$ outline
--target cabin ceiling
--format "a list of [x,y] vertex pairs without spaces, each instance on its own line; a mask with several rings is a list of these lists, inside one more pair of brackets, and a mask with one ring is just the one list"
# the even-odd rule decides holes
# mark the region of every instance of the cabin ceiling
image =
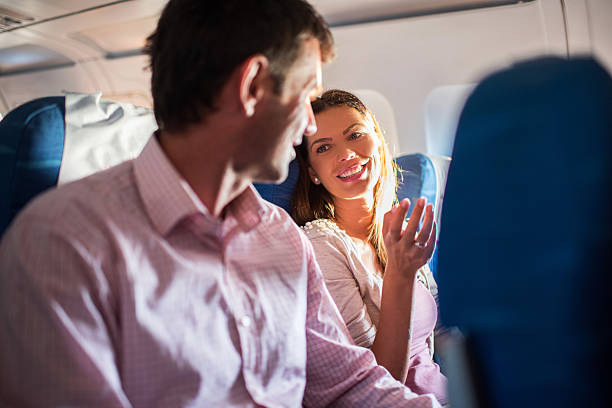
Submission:
[[[327,20],[332,25],[342,25],[400,15],[408,16],[439,11],[449,11],[468,8],[514,3],[525,0],[375,0],[309,0],[315,7]],[[13,30],[90,11],[129,2],[138,3],[151,6],[151,12],[158,12],[167,0],[23,0],[19,2],[12,0],[0,0],[0,32]]]
[[[168,0],[20,0],[0,0],[0,50],[7,50],[0,57],[0,76],[58,66],[58,58],[74,63],[96,59],[112,59],[139,54],[149,33],[154,30],[158,16]],[[522,0],[309,0],[324,17],[332,27],[398,18],[514,3]],[[15,64],[14,61],[25,59],[31,62]]]

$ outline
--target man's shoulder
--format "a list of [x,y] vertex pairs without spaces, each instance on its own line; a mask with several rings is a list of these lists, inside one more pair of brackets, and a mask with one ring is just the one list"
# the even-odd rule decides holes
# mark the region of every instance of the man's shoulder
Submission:
[[300,236],[300,229],[289,214],[281,207],[260,198],[261,204],[264,209],[262,213],[262,220],[264,227],[274,230],[281,230],[286,233],[295,234],[296,236]]
[[261,209],[260,218],[259,231],[264,233],[267,238],[274,242],[282,241],[286,243],[291,243],[295,250],[300,252],[304,250],[308,247],[307,240],[299,227],[285,209],[258,196],[257,197]]
[[254,186],[250,186],[250,191],[249,198],[254,201],[255,205],[261,209],[260,214],[261,214],[261,218],[264,224],[273,224],[292,227],[293,228],[298,229],[297,225],[286,210],[279,206],[261,197]]

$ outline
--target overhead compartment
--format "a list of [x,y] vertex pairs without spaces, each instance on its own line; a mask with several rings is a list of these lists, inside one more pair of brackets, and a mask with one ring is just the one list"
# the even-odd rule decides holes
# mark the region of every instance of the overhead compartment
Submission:
[[359,24],[378,21],[445,13],[483,8],[534,1],[535,0],[388,0],[366,1],[344,0],[311,0],[311,2],[332,27]]
[[76,63],[67,57],[51,49],[34,44],[22,44],[19,45],[0,49],[0,76],[4,76],[44,70],[70,66]]

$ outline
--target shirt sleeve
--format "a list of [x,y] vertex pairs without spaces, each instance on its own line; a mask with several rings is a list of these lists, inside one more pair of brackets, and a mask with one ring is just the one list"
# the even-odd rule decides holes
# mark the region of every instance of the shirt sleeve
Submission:
[[314,249],[317,261],[323,274],[327,288],[338,308],[352,338],[357,345],[364,347],[371,347],[376,334],[376,328],[371,319],[361,293],[358,282],[353,273],[347,257],[348,250],[340,239],[330,234],[312,234],[309,238]]
[[109,299],[103,294],[110,292],[103,275],[83,245],[65,235],[53,231],[50,219],[29,217],[7,233],[0,248],[0,320],[3,325],[0,340],[0,389],[4,402],[11,406],[92,406],[129,407],[130,403],[122,390],[110,333],[114,320],[110,308]]
[[384,368],[377,365],[373,353],[368,349],[354,345],[335,305],[326,287],[320,270],[314,256],[310,242],[304,239],[306,247],[308,275],[308,299],[306,328],[307,344],[307,371],[306,386],[303,403],[305,407],[322,406],[355,407],[367,406],[388,407],[439,407],[438,403],[431,394],[418,396],[392,377]]

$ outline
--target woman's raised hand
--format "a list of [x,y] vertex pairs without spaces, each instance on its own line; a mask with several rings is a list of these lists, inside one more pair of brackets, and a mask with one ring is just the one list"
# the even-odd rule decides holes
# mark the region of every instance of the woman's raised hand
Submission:
[[[436,236],[436,226],[433,220],[433,208],[431,204],[426,205],[426,199],[420,198],[417,202],[404,230],[403,225],[410,203],[409,199],[404,199],[385,214],[383,221],[383,237],[387,252],[387,267],[384,272],[396,271],[407,278],[413,279],[417,272],[431,257],[434,251]],[[419,232],[418,228],[424,211],[425,213],[423,223]]]

